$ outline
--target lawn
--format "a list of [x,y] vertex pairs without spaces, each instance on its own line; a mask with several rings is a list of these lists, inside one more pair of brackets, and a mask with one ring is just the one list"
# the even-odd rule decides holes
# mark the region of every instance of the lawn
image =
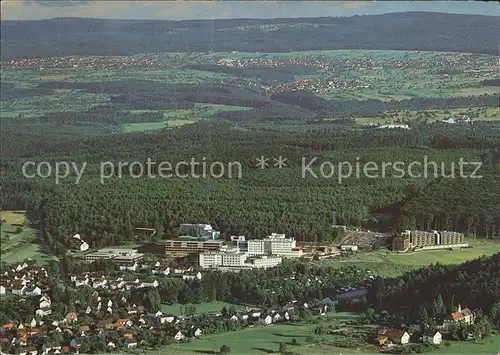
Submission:
[[[288,351],[300,354],[341,354],[345,355],[356,354],[368,354],[367,350],[362,346],[358,349],[348,349],[322,344],[306,344],[306,338],[310,336],[314,336],[314,329],[320,324],[305,324],[297,323],[293,324],[283,324],[263,326],[257,326],[243,330],[237,331],[214,334],[205,336],[200,339],[185,343],[170,346],[155,354],[175,353],[190,354],[216,354],[224,343],[230,348],[232,354],[258,354],[278,352],[280,343],[286,343]],[[357,315],[349,313],[330,313],[327,320],[321,322],[325,327],[334,322],[338,325],[341,325],[347,321],[352,319]],[[325,335],[317,337],[328,341],[339,339],[340,335]],[[297,345],[292,345],[293,338],[297,341]]]
[[385,249],[371,252],[360,252],[344,259],[327,262],[327,264],[340,267],[350,265],[370,270],[373,274],[390,277],[399,275],[407,271],[423,267],[433,263],[450,264],[457,264],[480,257],[484,255],[488,256],[500,252],[500,243],[484,240],[468,240],[470,248],[463,249],[454,251],[450,250],[435,250],[400,253],[390,251]]
[[0,214],[0,220],[5,221],[0,228],[0,257],[1,261],[9,264],[22,262],[30,259],[34,260],[39,264],[44,264],[47,260],[48,256],[41,251],[39,245],[36,240],[36,230],[31,227],[28,222],[24,211],[2,211]]
[[434,354],[446,354],[450,355],[459,354],[465,354],[488,355],[494,355],[500,353],[500,334],[497,334],[477,342],[470,341],[456,342],[451,342],[451,346],[448,347],[442,346],[438,350],[431,352]]
[[160,129],[167,128],[167,122],[169,121],[162,121],[160,122],[156,122],[138,123],[126,124],[124,127],[124,131],[127,132],[142,132],[156,130]]
[[[241,306],[228,303],[213,301],[215,302],[210,302],[198,304],[193,304],[196,308],[196,313],[203,313],[220,312],[223,307],[226,307],[228,310],[232,305],[237,311],[244,308]],[[181,308],[184,309],[186,305],[178,304],[168,305],[164,304],[161,309],[163,313],[174,315],[181,315]]]

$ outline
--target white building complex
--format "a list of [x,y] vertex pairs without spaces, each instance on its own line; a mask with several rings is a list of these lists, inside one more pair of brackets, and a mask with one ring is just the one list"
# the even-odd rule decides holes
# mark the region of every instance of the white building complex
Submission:
[[127,263],[136,262],[142,260],[144,256],[142,253],[138,253],[135,249],[105,248],[97,251],[86,254],[83,257],[85,261],[90,263],[99,260],[114,259],[112,260],[118,263]]
[[265,255],[257,256],[250,256],[246,253],[235,251],[207,251],[199,254],[199,266],[205,269],[213,268],[218,269],[237,270],[253,268],[267,268],[276,266],[282,263],[282,258],[277,256],[269,256]]
[[296,241],[292,238],[288,238],[283,234],[272,233],[271,235],[263,239],[246,240],[244,236],[232,236],[230,240],[234,243],[232,247],[222,246],[220,250],[206,251],[199,254],[199,265],[203,268],[235,269],[256,268],[265,268],[277,266],[281,263],[283,257],[301,257],[303,253],[301,249],[296,247]]
[[245,263],[248,257],[248,254],[237,251],[232,250],[230,251],[209,251],[203,252],[199,254],[199,263],[200,267],[205,268],[209,268],[232,267],[241,268],[247,266]]
[[259,255],[273,255],[291,257],[298,257],[302,256],[302,251],[296,247],[296,242],[294,238],[286,238],[285,234],[273,233],[265,238],[260,240],[254,239],[248,241],[248,254],[252,256]]

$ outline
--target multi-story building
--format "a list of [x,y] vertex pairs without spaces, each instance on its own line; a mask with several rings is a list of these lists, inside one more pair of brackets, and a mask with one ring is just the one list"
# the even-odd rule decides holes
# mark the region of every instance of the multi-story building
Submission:
[[463,233],[454,232],[450,231],[441,231],[440,234],[440,244],[461,244],[465,242],[465,237]]
[[83,255],[85,262],[93,262],[97,260],[102,260],[111,259],[119,263],[133,263],[142,260],[145,254],[139,253],[134,249],[117,249],[107,248],[105,249],[101,249],[95,252],[90,253]]
[[220,232],[213,229],[211,225],[207,224],[180,224],[180,234],[183,234],[195,237],[211,239],[220,239]]
[[184,236],[177,239],[165,241],[165,253],[193,253],[205,251],[215,250],[219,250],[223,244],[223,240],[210,240]]
[[253,239],[248,241],[248,251],[249,255],[276,255],[297,256],[301,255],[300,251],[296,248],[296,242],[294,238],[286,238],[284,234],[273,233],[262,240]]
[[222,266],[222,253],[218,251],[206,251],[199,254],[199,264],[201,268],[216,268]]
[[232,267],[236,268],[249,267],[245,263],[249,254],[240,252],[236,249],[228,251],[209,251],[203,252],[199,254],[199,263],[200,267],[205,268]]
[[262,255],[271,254],[271,244],[264,240],[251,239],[253,240],[248,240],[247,247],[248,245],[248,251],[249,255]]
[[255,256],[248,258],[247,263],[249,265],[253,268],[267,268],[274,267],[282,263],[282,258],[277,256],[271,256],[263,255],[261,256]]
[[243,252],[247,252],[248,250],[248,242],[245,237],[246,236],[231,236],[231,241],[239,250]]
[[393,238],[392,243],[392,250],[397,251],[405,251],[409,249],[410,247],[410,236],[408,235],[403,235],[401,236],[397,236]]
[[420,247],[432,245],[436,245],[438,244],[439,234],[435,231],[429,232],[425,231],[421,231],[415,230],[417,231],[411,231],[410,236],[410,241],[413,247]]
[[424,231],[417,231],[419,230],[411,231],[408,230],[400,234],[402,236],[395,237],[392,242],[393,250],[401,251],[405,251],[411,248],[437,248],[444,245],[444,246],[463,245],[465,242],[465,237],[463,233],[444,231],[437,231],[435,230],[430,232]]
[[248,254],[239,252],[240,253],[224,253],[222,256],[222,266],[227,267],[241,267],[245,266],[245,263],[248,257]]

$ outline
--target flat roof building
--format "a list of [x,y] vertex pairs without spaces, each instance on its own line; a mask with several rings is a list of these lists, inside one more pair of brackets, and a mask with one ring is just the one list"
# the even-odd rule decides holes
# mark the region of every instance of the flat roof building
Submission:
[[256,256],[248,258],[247,262],[245,263],[249,264],[252,268],[267,268],[274,267],[282,263],[282,258],[277,256],[268,256],[264,255],[262,256]]
[[93,262],[98,260],[102,260],[111,259],[119,263],[129,263],[138,261],[143,260],[144,254],[138,252],[134,249],[105,248],[97,251],[86,254],[83,257],[86,262]]
[[219,250],[222,246],[224,242],[221,240],[211,240],[189,237],[184,236],[177,239],[165,241],[165,253],[192,253],[206,251],[210,251]]
[[301,254],[296,248],[296,242],[294,238],[286,238],[285,234],[272,233],[272,234],[261,240],[257,239],[248,240],[248,253],[251,255],[282,255],[293,256]]

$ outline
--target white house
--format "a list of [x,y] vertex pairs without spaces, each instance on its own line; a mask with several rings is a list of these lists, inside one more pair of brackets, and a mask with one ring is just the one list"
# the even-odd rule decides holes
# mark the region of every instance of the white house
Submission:
[[51,314],[51,308],[49,307],[45,307],[43,308],[39,308],[35,313],[36,316],[40,317],[40,318]]
[[191,280],[196,278],[196,279],[200,280],[202,279],[202,275],[201,272],[199,272],[193,275],[188,275],[186,274],[182,275],[182,279],[185,280]]
[[20,271],[28,267],[28,264],[26,263],[21,264],[23,265],[19,264],[18,265],[15,270],[18,271]]
[[344,251],[352,251],[357,252],[358,250],[358,246],[356,245],[341,245],[341,250]]
[[408,332],[405,331],[400,337],[396,336],[393,339],[396,344],[398,342],[403,345],[405,344],[408,344],[410,340],[410,336]]
[[42,292],[40,288],[39,287],[35,287],[33,288],[26,288],[24,291],[24,295],[27,296],[40,296]]
[[154,282],[143,282],[137,287],[140,288],[144,288],[153,287],[155,288],[159,286],[159,284],[157,280],[152,281]]
[[273,318],[269,315],[268,315],[264,318],[263,323],[267,325],[268,325],[272,323]]
[[185,339],[185,336],[181,333],[183,332],[178,331],[174,337],[174,338],[176,341],[180,341]]
[[203,336],[202,335],[203,333],[200,328],[197,328],[195,332],[194,331],[194,336],[197,337]]
[[0,285],[0,295],[2,295],[6,293],[6,288],[2,285]]
[[79,247],[80,251],[85,251],[89,250],[89,244],[82,240],[82,241]]
[[122,271],[135,271],[137,270],[139,266],[137,262],[134,262],[125,264],[119,266],[119,269]]
[[42,308],[51,307],[51,300],[49,296],[45,294],[41,296],[39,300],[39,308]]
[[467,308],[463,309],[462,310],[461,305],[459,305],[457,311],[450,314],[444,322],[442,327],[443,329],[447,329],[451,327],[453,323],[460,323],[460,322],[465,324],[468,325],[474,324],[475,318],[474,312]]
[[273,317],[273,322],[277,322],[281,319],[281,315],[278,313],[276,313]]
[[92,287],[95,289],[103,287],[107,284],[108,281],[104,278],[100,279],[97,279],[93,281]]
[[[167,267],[162,267],[159,265],[152,270],[152,274],[154,275],[167,276],[170,274],[170,269],[167,265]],[[158,262],[157,264],[159,264]]]
[[127,348],[133,348],[137,346],[137,341],[131,339],[127,341]]
[[251,312],[250,315],[251,318],[257,318],[261,316],[261,312],[257,311],[255,312]]
[[437,345],[441,344],[442,340],[442,335],[440,332],[437,332],[433,335],[428,335],[424,336],[424,342],[426,342]]

